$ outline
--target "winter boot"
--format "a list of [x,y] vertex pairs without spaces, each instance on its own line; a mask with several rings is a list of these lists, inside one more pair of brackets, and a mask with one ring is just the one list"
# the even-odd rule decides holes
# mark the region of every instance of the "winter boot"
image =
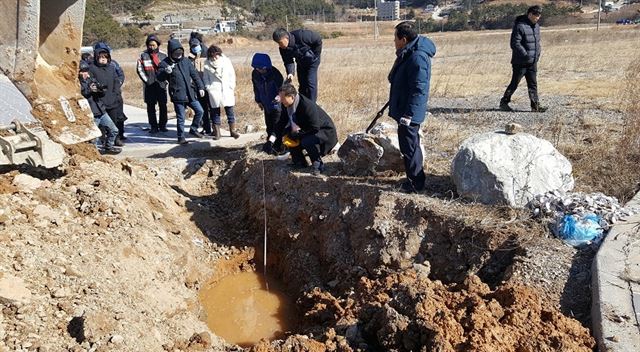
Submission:
[[503,98],[504,99],[501,99],[499,107],[501,111],[512,112],[513,112],[513,109],[510,107],[508,102]]
[[231,123],[229,124],[230,134],[232,138],[238,139],[240,136],[240,134],[235,131],[235,123]]
[[214,128],[212,132],[212,139],[215,140],[219,140],[220,138],[220,125],[214,125]]
[[547,111],[547,107],[544,107],[539,104],[539,102],[531,102],[531,106],[532,112],[538,112],[542,113],[546,111]]

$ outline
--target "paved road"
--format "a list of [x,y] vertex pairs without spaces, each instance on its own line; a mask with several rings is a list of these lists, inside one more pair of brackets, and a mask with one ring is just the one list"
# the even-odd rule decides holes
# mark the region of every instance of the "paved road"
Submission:
[[[224,130],[222,132],[223,137],[218,141],[208,138],[201,139],[191,138],[187,134],[187,139],[190,143],[186,145],[180,145],[176,144],[177,140],[176,131],[176,119],[169,120],[168,128],[169,132],[160,133],[152,135],[148,133],[148,124],[146,110],[131,106],[125,105],[124,111],[128,118],[125,128],[126,144],[123,148],[123,152],[115,157],[121,158],[132,157],[138,158],[174,156],[179,157],[188,157],[193,154],[200,154],[214,148],[239,148],[256,143],[260,140],[262,132],[243,134],[237,139],[231,138],[228,131]],[[188,120],[185,124],[187,129],[192,121]]]

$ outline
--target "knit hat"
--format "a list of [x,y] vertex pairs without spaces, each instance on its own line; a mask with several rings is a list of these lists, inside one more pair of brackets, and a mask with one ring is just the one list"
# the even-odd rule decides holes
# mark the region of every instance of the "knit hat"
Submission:
[[268,69],[272,67],[272,63],[270,58],[268,54],[261,53],[257,53],[253,55],[251,66],[254,68],[264,69]]

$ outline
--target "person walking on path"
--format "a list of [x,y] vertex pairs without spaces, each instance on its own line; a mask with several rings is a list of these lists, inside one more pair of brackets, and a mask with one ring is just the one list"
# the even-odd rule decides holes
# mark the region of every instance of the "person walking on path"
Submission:
[[[143,88],[144,100],[146,104],[148,120],[151,134],[168,131],[167,128],[168,115],[167,108],[167,82],[158,80],[157,78],[160,67],[160,63],[167,58],[167,55],[159,50],[161,43],[156,35],[152,34],[147,37],[146,42],[147,50],[141,53],[137,63],[137,73],[144,85]],[[159,108],[159,121],[156,113],[156,103]]]
[[526,15],[521,15],[516,18],[512,31],[510,42],[512,53],[512,78],[500,102],[500,109],[503,111],[514,111],[509,105],[512,96],[516,90],[522,78],[525,77],[532,111],[537,112],[544,112],[548,108],[540,106],[537,87],[537,64],[541,55],[540,34],[540,27],[539,22],[542,12],[541,6],[536,5],[528,8]]
[[287,80],[291,81],[295,72],[297,72],[299,85],[299,93],[316,102],[318,93],[318,71],[321,59],[322,45],[322,38],[318,33],[310,30],[300,29],[289,32],[283,28],[279,28],[273,32],[273,40],[278,43],[279,51],[284,63],[286,70]]
[[388,77],[390,84],[389,107],[389,116],[398,122],[398,133],[399,145],[403,158],[407,177],[407,181],[401,185],[401,191],[409,193],[415,193],[423,190],[425,183],[425,177],[420,139],[420,126],[424,121],[427,111],[431,74],[431,59],[436,53],[436,46],[430,39],[418,35],[414,23],[409,21],[399,23],[395,28],[394,42],[396,51],[396,59]]
[[236,120],[234,111],[236,79],[234,68],[229,58],[224,55],[219,47],[213,45],[208,48],[207,59],[204,65],[204,71],[203,76],[206,89],[209,95],[210,112],[214,127],[213,138],[216,140],[220,138],[221,108],[224,108],[229,126],[231,136],[236,139],[240,136],[235,127]]
[[169,94],[174,105],[177,119],[177,139],[178,144],[187,144],[188,142],[184,136],[184,128],[186,107],[188,106],[192,108],[195,114],[188,134],[198,138],[204,137],[197,130],[201,121],[203,113],[203,109],[198,101],[198,97],[204,97],[205,93],[205,87],[199,75],[194,66],[184,54],[184,50],[179,41],[175,39],[171,39],[168,44],[168,49],[169,55],[161,64],[158,76],[159,80],[168,80],[169,88]]

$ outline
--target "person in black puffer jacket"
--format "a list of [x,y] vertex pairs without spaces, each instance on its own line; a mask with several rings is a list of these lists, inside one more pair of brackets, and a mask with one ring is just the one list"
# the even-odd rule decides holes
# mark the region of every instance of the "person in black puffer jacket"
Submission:
[[162,81],[168,81],[169,89],[169,94],[174,105],[177,119],[177,130],[178,144],[186,144],[188,143],[184,136],[184,129],[186,106],[193,108],[195,114],[189,132],[189,134],[197,138],[203,138],[203,135],[198,132],[197,129],[200,123],[204,112],[202,107],[198,101],[198,97],[205,97],[205,89],[204,84],[194,66],[185,55],[184,49],[178,40],[172,38],[168,43],[168,57],[161,62],[158,74],[158,79]]
[[116,66],[112,64],[111,56],[109,48],[107,44],[103,42],[99,42],[94,47],[94,59],[93,64],[88,67],[88,71],[90,75],[94,80],[99,89],[100,95],[94,95],[94,99],[98,99],[100,103],[104,105],[106,112],[119,129],[119,135],[115,142],[116,147],[125,145],[121,140],[120,135],[120,126],[123,128],[125,117],[122,109],[123,101],[121,90],[122,82],[118,75]]
[[511,81],[504,94],[500,102],[500,109],[504,111],[513,111],[509,105],[511,98],[523,76],[526,79],[532,112],[543,112],[547,110],[540,105],[537,90],[537,64],[541,54],[540,37],[540,28],[539,21],[541,17],[541,7],[537,5],[529,8],[526,15],[522,15],[517,17],[512,31],[510,43],[512,51],[512,58],[511,62],[513,71]]

